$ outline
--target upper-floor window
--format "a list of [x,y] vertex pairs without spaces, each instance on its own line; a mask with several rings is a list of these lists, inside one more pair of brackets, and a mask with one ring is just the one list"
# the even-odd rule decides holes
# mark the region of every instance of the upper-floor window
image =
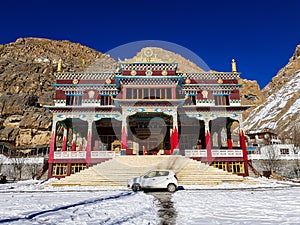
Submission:
[[82,105],[82,96],[80,95],[67,95],[66,101],[66,105],[69,106],[78,106]]
[[170,88],[158,88],[151,87],[147,88],[126,88],[126,99],[171,99],[172,97],[172,89]]
[[193,105],[196,105],[196,96],[195,95],[191,95],[190,97],[189,95],[190,100]]
[[216,95],[214,96],[215,104],[216,105],[230,105],[229,100],[229,96],[227,95]]
[[102,105],[112,105],[113,103],[113,101],[112,96],[108,95],[101,95],[100,100],[101,98],[100,103]]

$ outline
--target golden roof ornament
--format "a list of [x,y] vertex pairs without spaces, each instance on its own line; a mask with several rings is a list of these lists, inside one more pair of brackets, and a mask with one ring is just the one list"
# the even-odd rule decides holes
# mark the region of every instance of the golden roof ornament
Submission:
[[82,70],[86,69],[85,68],[85,59],[82,59]]
[[233,73],[237,73],[237,69],[235,60],[233,58],[232,61],[232,71]]
[[57,73],[61,73],[62,71],[62,59],[59,59],[57,69]]

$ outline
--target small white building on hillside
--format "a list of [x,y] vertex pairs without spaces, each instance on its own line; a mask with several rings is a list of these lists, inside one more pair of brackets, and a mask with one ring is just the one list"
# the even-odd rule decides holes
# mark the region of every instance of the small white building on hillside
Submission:
[[262,159],[270,159],[287,160],[291,160],[300,159],[300,149],[296,147],[292,144],[274,144],[270,145],[267,145],[260,147],[253,148],[249,149],[248,154],[248,158],[249,160]]

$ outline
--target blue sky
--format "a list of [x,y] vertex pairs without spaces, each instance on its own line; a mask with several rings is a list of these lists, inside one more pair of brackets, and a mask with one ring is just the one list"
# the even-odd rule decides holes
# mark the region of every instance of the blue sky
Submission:
[[244,78],[257,80],[262,88],[275,76],[278,70],[286,64],[293,53],[297,44],[300,44],[300,0],[287,0],[283,1],[273,0],[219,0],[193,1],[189,0],[179,1],[160,0],[96,1],[89,0],[81,1],[66,1],[60,0],[44,1],[29,0],[25,1],[1,1],[1,27],[0,44],[13,42],[20,37],[40,37],[58,40],[69,40],[73,42],[77,42],[102,52],[106,52],[118,46],[135,41],[148,40],[160,40],[174,43],[190,50],[196,54],[212,69],[219,71],[230,71],[232,58],[236,59],[238,69]]

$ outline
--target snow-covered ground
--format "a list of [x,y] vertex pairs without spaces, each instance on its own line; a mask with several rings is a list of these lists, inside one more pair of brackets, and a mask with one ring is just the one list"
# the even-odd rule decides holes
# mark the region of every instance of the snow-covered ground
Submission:
[[264,179],[259,179],[259,184],[248,184],[211,186],[187,186],[173,194],[162,192],[156,192],[146,193],[142,192],[134,193],[123,187],[115,188],[85,187],[56,187],[46,186],[39,181],[26,181],[0,185],[0,224],[121,224],[137,224],[141,225],[156,224],[221,224],[300,224],[300,186],[292,183],[275,181]]

